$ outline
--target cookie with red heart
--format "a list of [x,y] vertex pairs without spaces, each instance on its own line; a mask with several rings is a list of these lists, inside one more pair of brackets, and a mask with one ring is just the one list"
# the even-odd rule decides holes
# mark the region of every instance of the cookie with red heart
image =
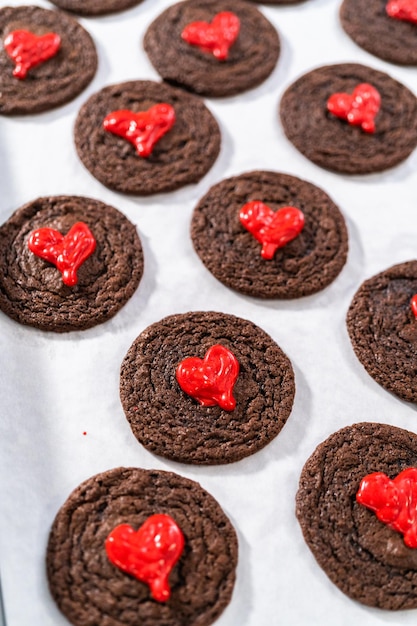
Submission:
[[21,6],[0,8],[0,115],[12,115],[36,113],[54,108],[72,100],[89,84],[95,74],[97,66],[97,55],[93,40],[84,28],[69,15],[33,6]]
[[76,488],[59,510],[52,525],[47,548],[47,573],[50,590],[60,610],[74,626],[83,626],[88,623],[112,626],[181,626],[197,623],[201,626],[209,626],[217,619],[231,600],[235,579],[238,551],[236,531],[217,501],[196,482],[171,472],[120,467],[91,477]]
[[224,180],[212,187],[194,209],[191,224],[191,236],[195,250],[206,267],[220,282],[241,293],[255,297],[289,299],[310,295],[324,289],[337,277],[346,262],[348,247],[348,236],[344,218],[337,206],[325,192],[310,183],[289,175],[268,171],[252,171]]
[[209,3],[204,0],[186,0],[168,7],[149,27],[144,38],[144,47],[153,65],[163,79],[168,82],[204,96],[215,97],[231,96],[254,88],[267,79],[277,63],[280,51],[280,41],[276,30],[255,6],[241,0],[213,0]]
[[139,4],[143,0],[51,0],[56,6],[65,11],[69,11],[84,16],[95,16],[116,13],[129,9]]
[[76,196],[41,197],[18,209],[0,228],[0,310],[21,324],[33,326],[41,330],[63,332],[86,329],[106,321],[115,315],[136,291],[143,273],[143,255],[140,240],[134,225],[118,210],[97,200]]
[[[305,464],[301,473],[296,501],[296,514],[306,542],[318,564],[337,587],[351,598],[366,605],[388,610],[417,609],[417,549],[406,544],[415,544],[411,530],[415,513],[415,501],[417,465],[417,434],[390,425],[365,422],[346,427],[333,434],[317,447]],[[379,487],[372,489],[370,483],[375,481],[378,476]],[[369,502],[379,510],[379,516],[369,506]],[[404,529],[412,534],[405,541]]]
[[248,320],[218,312],[191,312],[167,317],[145,329],[133,343],[122,363],[120,379],[120,395],[123,408],[135,436],[151,452],[180,462],[204,465],[222,464],[237,461],[260,450],[279,434],[291,412],[295,392],[294,375],[289,359],[270,336],[260,328]]

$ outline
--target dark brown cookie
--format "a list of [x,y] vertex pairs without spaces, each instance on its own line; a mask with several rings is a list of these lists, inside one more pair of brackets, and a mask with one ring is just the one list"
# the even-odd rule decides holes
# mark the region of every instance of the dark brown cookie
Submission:
[[[191,235],[195,250],[205,265],[214,276],[227,286],[247,295],[263,298],[295,298],[312,294],[322,289],[332,282],[345,264],[348,250],[348,238],[344,219],[338,208],[322,190],[309,183],[288,175],[265,171],[255,171],[225,180],[212,187],[195,208],[191,225]],[[260,200],[275,212],[281,208],[290,205],[294,206],[304,213],[304,228],[297,237],[276,251],[272,259],[264,259],[261,255],[262,246],[242,224],[239,218],[239,212],[246,202]]]
[[368,372],[381,386],[403,399],[412,402],[417,402],[417,322],[410,304],[412,297],[417,294],[417,260],[396,265],[365,281],[354,296],[347,315],[347,327],[356,356]]
[[417,466],[417,435],[392,426],[372,423],[360,423],[343,429],[332,435],[318,447],[306,463],[301,474],[296,501],[296,512],[306,542],[318,563],[333,582],[348,596],[364,604],[384,609],[394,610],[417,608],[417,550],[409,548],[404,544],[403,535],[378,520],[375,513],[356,501],[356,494],[363,478],[372,472],[383,472],[392,480],[404,469]]
[[[221,97],[234,95],[255,87],[268,77],[276,65],[280,50],[280,44],[277,32],[268,20],[251,4],[238,0],[187,0],[169,7],[152,23],[145,34],[144,47],[153,65],[164,80],[199,94],[212,97]],[[227,59],[219,60],[212,54],[184,41],[181,36],[183,29],[192,22],[199,21],[210,23],[216,14],[226,11],[234,13],[240,19],[240,29],[238,37],[230,48]]]
[[[207,626],[216,620],[230,601],[234,585],[238,548],[236,534],[233,527],[215,499],[202,488],[198,483],[169,472],[131,468],[118,468],[97,475],[87,480],[74,490],[56,516],[49,538],[47,554],[47,570],[50,590],[61,611],[76,626],[94,625],[119,626],[182,626],[194,624]],[[185,545],[181,556],[169,575],[170,597],[167,602],[158,602],[152,598],[147,584],[123,572],[110,562],[105,552],[105,541],[110,532],[119,524],[129,524],[135,531],[153,514],[164,514],[172,517],[184,535]]]
[[[306,74],[300,78],[287,89],[282,98],[280,108],[281,119],[285,133],[298,150],[317,165],[336,172],[350,174],[362,174],[376,172],[392,167],[407,158],[417,145],[417,103],[415,95],[401,84],[386,74],[362,65],[354,64],[341,64],[322,67]],[[354,126],[327,111],[327,100],[335,93],[351,93],[360,83],[368,83],[377,89],[381,97],[381,106],[375,120],[376,128],[375,133],[369,133],[362,130],[360,126]]]
[[81,15],[94,16],[123,11],[139,4],[143,0],[50,0],[55,5],[64,10],[73,12]]
[[[73,99],[90,83],[97,69],[97,56],[94,43],[90,36],[82,26],[72,18],[64,13],[33,6],[0,8],[0,114],[7,115],[36,113],[59,106]],[[23,80],[12,75],[16,65],[4,48],[4,42],[9,33],[19,30],[25,30],[39,37],[51,32],[58,34],[62,42],[57,53],[47,60],[31,68]]]
[[372,54],[389,62],[404,65],[417,65],[417,48],[416,44],[417,34],[417,25],[408,21],[398,19],[389,16],[386,10],[388,0],[348,0],[344,0],[340,10],[341,24],[348,35],[361,47]]
[[[139,284],[143,271],[143,257],[141,244],[134,225],[116,209],[96,200],[72,196],[42,197],[21,207],[0,227],[0,309],[16,321],[44,330],[58,332],[86,329],[101,323],[114,316],[133,294]],[[73,225],[81,221],[88,225],[96,241],[96,249],[83,263],[77,272],[78,282],[73,286],[64,285],[62,274],[55,265],[35,255],[28,247],[28,241],[32,232],[41,228],[52,228],[65,236]]]
[[[278,435],[291,412],[295,390],[293,370],[289,359],[269,336],[252,322],[230,315],[214,312],[194,312],[168,317],[150,326],[135,340],[122,363],[120,389],[122,405],[135,436],[151,452],[180,462],[199,464],[218,464],[234,462],[258,451]],[[215,406],[202,406],[180,388],[176,378],[176,369],[180,362],[189,357],[203,358],[211,346],[219,344],[233,352],[241,368],[233,390],[237,408],[231,411]]]
[[[146,195],[170,191],[185,185],[199,181],[208,171],[218,156],[221,140],[220,132],[217,122],[200,98],[165,84],[149,81],[133,81],[107,87],[92,96],[80,110],[75,125],[75,143],[80,158],[89,171],[102,183],[112,189],[129,194]],[[175,124],[156,144],[150,156],[145,158],[138,155],[133,144],[123,138],[113,134],[103,128],[103,120],[110,113],[120,110],[127,110],[137,113],[161,103],[167,103],[175,109]]]

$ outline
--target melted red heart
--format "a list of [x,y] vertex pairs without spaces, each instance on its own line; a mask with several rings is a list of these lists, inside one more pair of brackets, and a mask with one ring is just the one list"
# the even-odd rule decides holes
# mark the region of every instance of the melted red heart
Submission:
[[272,259],[277,249],[282,247],[299,235],[304,226],[304,216],[301,210],[291,206],[284,207],[275,212],[269,207],[260,201],[252,201],[245,204],[240,211],[239,215],[242,225],[262,244],[261,255],[264,259]]
[[380,94],[372,85],[365,83],[361,83],[353,90],[352,94],[342,93],[335,93],[327,100],[327,109],[335,116],[347,121],[350,125],[357,125],[361,127],[364,132],[371,133],[375,133],[375,118],[380,108],[381,100]]
[[404,543],[411,548],[417,548],[417,468],[410,468],[403,471],[392,480],[381,472],[372,473],[363,478],[356,496],[358,502],[375,512],[379,520],[404,535]]
[[184,537],[182,531],[170,516],[163,514],[155,514],[148,518],[142,526],[136,531],[128,524],[122,524],[115,527],[108,536],[105,542],[106,553],[110,561],[123,571],[146,583],[150,588],[152,597],[159,602],[164,602],[169,599],[171,592],[168,580],[169,575],[182,553],[184,546]]
[[220,406],[223,410],[230,411],[234,410],[236,402],[232,392],[239,373],[239,363],[231,351],[218,343],[210,348],[203,359],[192,357],[185,359],[177,366],[176,373],[177,380],[182,390],[196,400],[203,406]]
[[389,16],[397,19],[402,20],[409,21],[417,24],[417,0],[390,0],[386,6],[386,11]]
[[410,303],[411,309],[415,317],[417,318],[417,294],[416,294],[411,298]]
[[216,14],[211,23],[200,21],[193,22],[187,25],[183,30],[181,34],[182,39],[188,43],[197,46],[203,51],[212,53],[217,60],[226,60],[229,54],[229,50],[236,40],[239,34],[240,28],[240,20],[234,13],[227,11]]
[[74,286],[77,282],[77,271],[82,264],[94,251],[96,247],[96,242],[94,237],[86,224],[82,222],[76,222],[64,237],[59,231],[49,228],[41,228],[32,232],[28,241],[28,247],[35,255],[55,265],[62,274],[62,278],[64,283],[69,286]]
[[47,60],[56,55],[60,47],[61,39],[59,35],[51,32],[40,36],[25,30],[17,30],[9,33],[4,41],[4,47],[9,56],[15,63],[14,76],[20,79],[26,78],[27,72],[33,67]]
[[136,113],[129,110],[121,110],[115,111],[107,115],[102,124],[106,130],[123,138],[131,142],[136,148],[138,155],[147,158],[152,152],[156,143],[171,129],[175,122],[175,113],[174,109],[171,105],[164,103],[153,105],[149,110]]

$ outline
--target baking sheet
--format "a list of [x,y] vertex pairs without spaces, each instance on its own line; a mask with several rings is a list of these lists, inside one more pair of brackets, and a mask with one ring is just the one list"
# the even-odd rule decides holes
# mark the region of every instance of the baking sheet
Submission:
[[[169,194],[142,199],[126,197],[106,189],[86,171],[76,155],[71,132],[78,109],[88,96],[105,85],[132,79],[158,79],[140,44],[148,24],[170,4],[170,0],[145,0],[140,6],[115,16],[79,20],[93,36],[99,52],[99,70],[92,84],[75,101],[55,111],[35,116],[0,119],[0,221],[5,221],[17,207],[41,195],[74,194],[91,196],[117,207],[136,224],[144,247],[145,273],[137,293],[112,321],[87,331],[58,335],[20,326],[0,313],[0,502],[0,568],[7,626],[64,626],[68,624],[50,598],[45,575],[44,556],[50,526],[56,513],[73,488],[91,475],[120,465],[170,470],[200,482],[219,501],[237,529],[240,547],[236,586],[231,604],[217,622],[218,626],[364,625],[409,624],[416,622],[417,611],[390,613],[364,607],[343,596],[318,567],[303,540],[294,513],[294,499],[301,467],[318,443],[343,426],[364,420],[385,422],[417,432],[416,409],[381,389],[366,373],[353,355],[344,322],[351,298],[362,280],[394,264],[417,257],[416,193],[417,189],[417,151],[403,164],[385,173],[360,177],[346,177],[321,170],[298,153],[285,138],[276,113],[282,91],[301,74],[322,64],[354,61],[385,71],[417,92],[416,69],[396,67],[375,58],[358,48],[342,30],[338,20],[339,3],[332,0],[312,0],[290,7],[260,7],[281,35],[282,53],[275,72],[262,86],[244,95],[206,102],[222,126],[222,151],[213,168],[200,183]],[[293,411],[282,433],[265,449],[239,463],[218,467],[193,467],[164,460],[145,451],[131,434],[118,398],[119,366],[129,346],[143,329],[163,316],[191,310],[218,310],[250,319],[267,331],[289,356],[295,369],[297,391]],[[308,298],[287,302],[264,302],[239,295],[222,286],[206,271],[194,252],[188,235],[191,213],[199,198],[219,179],[254,169],[270,169],[295,175],[322,187],[339,205],[346,218],[351,242],[348,263],[336,281],[326,290]],[[7,0],[9,5],[31,4],[20,0]],[[40,7],[53,8],[48,2],[39,0]]]

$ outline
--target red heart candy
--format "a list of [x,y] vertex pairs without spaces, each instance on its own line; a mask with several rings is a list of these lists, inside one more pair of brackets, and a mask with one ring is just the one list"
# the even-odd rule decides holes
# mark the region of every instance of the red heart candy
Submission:
[[239,372],[239,363],[231,351],[218,344],[211,347],[207,352],[203,360],[196,357],[191,357],[184,360],[177,366],[176,373],[177,380],[182,390],[196,400],[203,406],[210,406],[219,405],[223,410],[232,411],[236,405],[236,401],[232,394]]
[[352,94],[342,93],[335,93],[327,100],[327,109],[335,116],[345,120],[352,125],[357,125],[361,126],[362,130],[369,133],[375,133],[375,118],[380,108],[381,100],[380,94],[372,85],[365,83],[361,83],[353,90]]
[[143,157],[147,157],[151,154],[156,143],[171,129],[175,122],[175,113],[174,109],[170,104],[162,103],[153,106],[146,111],[135,113],[129,110],[121,110],[115,111],[107,115],[102,124],[106,130],[123,138],[131,142],[136,148],[138,155]]
[[411,299],[410,304],[412,311],[415,317],[417,318],[417,294],[415,294]]
[[226,60],[228,56],[229,50],[238,37],[240,29],[240,20],[234,13],[227,11],[216,14],[211,23],[200,21],[193,22],[187,25],[183,30],[181,34],[182,39],[191,45],[195,45],[204,51],[212,53],[218,60]]
[[26,30],[17,30],[9,33],[4,41],[4,47],[11,59],[15,62],[16,66],[13,72],[14,76],[20,79],[24,79],[31,68],[47,60],[56,55],[60,47],[61,39],[59,35],[53,32],[38,36]]
[[240,211],[239,217],[242,224],[262,245],[261,256],[265,259],[272,259],[277,249],[282,247],[299,235],[304,226],[304,215],[300,210],[292,206],[284,207],[275,212],[269,207],[260,201],[252,201],[245,204]]
[[390,0],[386,6],[386,11],[389,16],[398,19],[412,22],[417,24],[417,0]]
[[379,520],[400,532],[404,535],[404,543],[411,548],[417,548],[417,468],[410,468],[401,472],[392,480],[381,472],[372,473],[363,478],[356,496],[358,502],[375,512]]
[[96,247],[96,242],[94,237],[86,224],[82,222],[76,222],[64,237],[59,231],[49,228],[41,228],[32,232],[28,241],[28,247],[34,254],[43,259],[54,264],[62,274],[63,282],[69,286],[74,286],[77,282],[77,277],[76,272],[82,264],[94,251]]
[[123,571],[148,584],[150,588],[152,597],[159,602],[164,602],[168,600],[171,592],[168,580],[169,575],[182,553],[184,545],[184,537],[182,531],[170,516],[163,514],[156,514],[149,517],[141,527],[136,531],[128,524],[122,524],[115,527],[108,536],[105,542],[105,550],[110,561]]

